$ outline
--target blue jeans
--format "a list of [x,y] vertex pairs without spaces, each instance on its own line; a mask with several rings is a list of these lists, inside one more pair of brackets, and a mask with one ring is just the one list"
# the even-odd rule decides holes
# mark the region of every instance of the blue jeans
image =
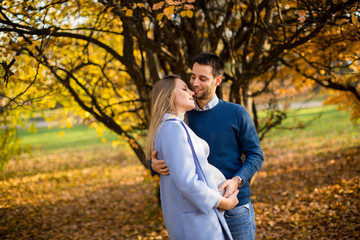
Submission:
[[250,203],[240,206],[234,208],[228,211],[227,212],[226,210],[224,215],[234,240],[254,240],[255,238],[255,229],[256,231],[255,222],[255,215],[252,204]]

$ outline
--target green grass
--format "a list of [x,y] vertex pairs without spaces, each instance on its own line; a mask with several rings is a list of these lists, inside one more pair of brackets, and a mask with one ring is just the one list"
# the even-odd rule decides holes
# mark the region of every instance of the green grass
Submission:
[[[101,140],[102,137],[106,139],[106,145],[110,145],[113,140],[119,139],[117,135],[112,133],[108,130],[103,132],[103,136],[98,136],[95,129],[91,129],[87,126],[76,126],[72,128],[38,128],[36,133],[32,133],[25,129],[19,130],[18,134],[21,139],[23,146],[30,145],[36,149],[43,150],[52,150],[74,148],[85,148],[103,144]],[[59,135],[61,132],[65,133],[61,136]]]
[[[276,129],[272,129],[266,136],[265,139],[276,140],[285,137],[290,140],[299,137],[313,137],[330,135],[334,137],[346,134],[351,134],[354,138],[359,137],[360,125],[353,125],[350,120],[350,113],[337,110],[335,106],[324,106],[326,107],[310,108],[294,111],[289,111],[288,116],[280,127]],[[72,128],[38,128],[36,133],[31,133],[24,129],[19,131],[19,135],[22,140],[22,145],[32,145],[35,149],[46,150],[52,150],[74,148],[84,148],[104,145],[101,140],[102,137],[106,139],[106,145],[110,145],[112,141],[118,139],[118,136],[108,131],[104,131],[103,136],[101,137],[98,136],[95,129],[90,129],[86,126],[76,126]],[[310,122],[308,126],[302,129],[281,129],[284,128],[288,128],[293,126],[297,126],[299,122],[306,124]],[[59,135],[60,131],[65,133],[61,138]],[[261,112],[259,116],[263,115]]]
[[[309,108],[295,111],[293,110],[289,111],[288,116],[283,122],[283,124],[277,128],[272,130],[267,134],[265,138],[277,139],[285,137],[289,139],[293,139],[299,137],[314,137],[330,135],[335,136],[346,134],[352,135],[355,137],[359,137],[360,125],[354,125],[350,120],[350,114],[351,113],[337,110],[335,106],[323,106],[325,107]],[[298,124],[301,123],[307,127],[304,128],[295,128],[300,125]]]

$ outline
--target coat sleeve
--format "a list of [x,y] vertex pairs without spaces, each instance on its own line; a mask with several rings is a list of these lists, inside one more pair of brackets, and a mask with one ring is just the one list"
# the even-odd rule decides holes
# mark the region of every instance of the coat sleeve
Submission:
[[178,121],[167,121],[162,126],[158,137],[160,137],[160,148],[164,159],[170,172],[169,178],[170,177],[179,191],[180,195],[197,209],[204,213],[206,213],[213,209],[221,197],[218,191],[207,186],[206,182],[199,178],[196,172],[195,162],[192,151],[187,139],[187,135],[185,130]]

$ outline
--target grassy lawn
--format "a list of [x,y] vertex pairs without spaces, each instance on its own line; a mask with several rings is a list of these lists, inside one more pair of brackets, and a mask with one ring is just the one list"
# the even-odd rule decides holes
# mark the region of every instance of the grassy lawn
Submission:
[[[329,134],[333,135],[354,134],[358,136],[359,131],[360,127],[352,124],[349,120],[350,116],[350,112],[343,112],[338,110],[333,106],[326,106],[319,108],[309,108],[298,110],[289,110],[288,117],[278,129],[273,129],[267,137],[271,139],[274,139],[286,137],[290,139],[294,139],[300,136],[305,138],[308,137],[325,136]],[[297,127],[299,123],[301,123],[306,126],[304,129],[299,129],[283,130],[286,128]]]
[[[31,144],[38,150],[14,158],[0,175],[0,239],[164,239],[168,239],[156,196],[156,186],[157,182],[139,162],[131,150],[125,146],[113,148],[110,143],[118,136],[104,132],[107,143],[103,144],[95,131],[83,126],[78,126],[70,129],[38,129],[37,133],[19,132],[24,144]],[[317,118],[311,125],[304,129],[283,130],[274,128],[262,143],[265,159],[263,166],[253,179],[252,186],[252,199],[256,213],[257,239],[359,239],[360,235],[360,126],[353,126],[350,122],[348,113],[338,111],[333,107],[300,110],[294,115],[290,112],[284,126],[296,125],[298,121],[306,122],[311,119]],[[59,137],[60,131],[64,131],[63,137]]]
[[106,139],[106,144],[111,144],[112,141],[118,139],[118,135],[114,134],[107,130],[103,132],[103,136],[98,135],[95,129],[91,129],[87,126],[79,125],[81,126],[75,126],[71,128],[37,128],[36,133],[32,133],[25,129],[20,130],[18,134],[21,139],[23,144],[26,145],[30,144],[35,148],[41,150],[52,150],[74,148],[85,148],[102,144],[102,138]]

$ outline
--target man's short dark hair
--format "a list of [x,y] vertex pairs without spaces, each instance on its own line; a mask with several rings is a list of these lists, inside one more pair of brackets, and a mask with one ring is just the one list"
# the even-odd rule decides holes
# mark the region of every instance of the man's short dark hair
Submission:
[[218,77],[216,76],[221,75],[224,73],[224,64],[220,57],[213,53],[208,52],[204,52],[199,54],[198,54],[193,61],[193,66],[196,62],[197,63],[201,65],[208,65],[212,67],[213,68],[213,72],[212,73],[214,77]]

